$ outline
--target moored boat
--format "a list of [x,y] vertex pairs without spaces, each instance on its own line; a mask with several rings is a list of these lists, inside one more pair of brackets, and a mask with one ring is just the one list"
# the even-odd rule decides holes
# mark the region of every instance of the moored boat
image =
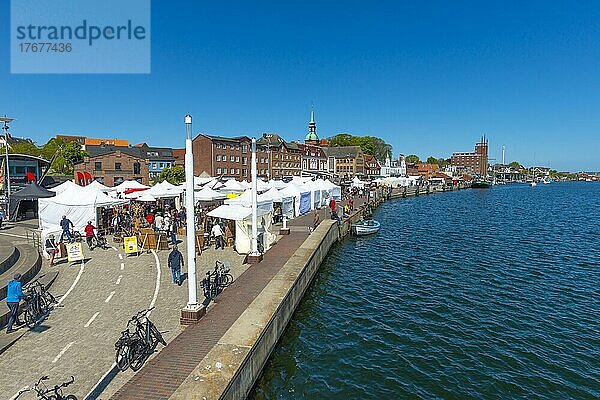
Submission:
[[483,179],[478,179],[473,181],[471,187],[474,188],[489,188],[491,184],[490,181]]
[[361,236],[373,234],[378,232],[380,228],[380,223],[375,220],[370,219],[368,220],[363,220],[352,225],[354,232],[357,236]]

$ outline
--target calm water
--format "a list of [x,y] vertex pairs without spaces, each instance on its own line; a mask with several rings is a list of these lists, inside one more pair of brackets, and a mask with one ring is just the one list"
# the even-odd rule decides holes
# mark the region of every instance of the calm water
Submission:
[[334,248],[322,266],[251,395],[250,399],[386,399],[423,398],[466,399],[470,398],[585,399],[600,398],[600,183],[556,183],[532,188],[525,185],[511,185],[489,189],[469,190],[387,202],[375,214],[383,226],[377,237],[353,238]]

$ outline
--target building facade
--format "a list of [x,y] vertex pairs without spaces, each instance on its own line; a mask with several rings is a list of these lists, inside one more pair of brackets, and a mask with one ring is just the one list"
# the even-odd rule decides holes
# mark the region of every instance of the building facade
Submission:
[[149,146],[145,143],[143,143],[135,146],[135,147],[140,149],[140,157],[148,159],[149,180],[157,180],[164,169],[170,168],[175,165],[175,159],[172,148],[154,147]]
[[488,142],[484,135],[480,142],[475,145],[475,152],[463,152],[453,153],[451,160],[451,164],[456,167],[463,168],[467,171],[485,177],[488,173]]
[[144,158],[139,157],[139,150],[129,151],[133,148],[108,147],[104,147],[103,150],[96,150],[95,155],[91,155],[84,158],[84,161],[74,166],[74,177],[77,184],[84,185],[89,184],[89,180],[96,180],[107,186],[115,186],[121,183],[125,180],[135,180],[146,185],[150,184],[148,166],[149,160]]
[[264,133],[261,138],[257,140],[257,147],[267,160],[267,174],[266,179],[282,179],[301,175],[301,167],[302,155],[298,144],[293,142],[287,142],[277,134],[273,133]]
[[351,179],[356,176],[361,177],[365,176],[364,161],[364,154],[360,146],[341,146],[339,147],[329,147],[326,149],[328,160],[329,171],[341,178]]
[[301,170],[303,176],[315,176],[320,177],[329,175],[328,168],[328,158],[322,147],[310,144],[298,144],[301,154],[302,163]]
[[379,177],[381,172],[381,167],[379,163],[374,156],[365,153],[364,158],[364,169],[366,178],[372,178]]

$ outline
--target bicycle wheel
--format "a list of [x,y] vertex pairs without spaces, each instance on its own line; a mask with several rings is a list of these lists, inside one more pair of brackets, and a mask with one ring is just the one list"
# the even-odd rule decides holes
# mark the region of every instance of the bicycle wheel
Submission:
[[82,236],[80,232],[76,231],[73,232],[73,237],[74,241],[79,242],[83,241],[82,240]]
[[42,318],[48,311],[49,307],[48,303],[46,299],[43,295],[38,295],[37,301],[36,303],[38,314],[38,318]]
[[128,344],[122,341],[116,349],[115,361],[120,371],[124,371],[128,369],[130,365],[130,359],[129,361],[130,353],[130,348]]
[[157,342],[158,342],[166,346],[167,344],[162,335],[153,323],[149,322],[150,326],[150,332],[151,336],[155,338]]
[[78,398],[74,395],[68,395],[62,399],[66,400],[78,400]]
[[147,359],[148,355],[148,350],[146,345],[142,341],[138,341],[136,346],[132,349],[130,366],[133,371],[138,371],[144,364]]
[[25,309],[24,316],[25,324],[29,327],[27,328],[33,329],[37,324],[37,319],[36,314],[32,313],[32,309],[31,311],[29,304]]
[[227,273],[223,275],[223,286],[228,286],[232,284],[234,279],[232,275],[228,273]]

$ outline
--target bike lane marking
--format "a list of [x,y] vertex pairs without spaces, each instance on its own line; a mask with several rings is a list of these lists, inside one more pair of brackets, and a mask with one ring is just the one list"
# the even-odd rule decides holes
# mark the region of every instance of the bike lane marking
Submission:
[[119,275],[116,282],[115,281],[115,285],[119,285],[121,281],[122,277],[122,275]]
[[120,260],[123,260],[123,258],[122,254],[119,253],[118,256]]
[[121,263],[120,266],[120,270],[123,271],[125,267],[124,263]]
[[28,237],[23,235],[12,234],[10,233],[0,232],[0,235],[4,235],[14,237],[26,239],[28,239]]
[[68,343],[58,354],[52,361],[52,363],[56,363],[64,354],[75,342],[76,341],[71,341],[73,342]]
[[86,328],[88,328],[91,324],[96,318],[100,313],[101,312],[96,312],[88,321],[84,326]]
[[74,281],[70,287],[64,295],[58,300],[57,305],[59,307],[64,300],[72,291],[75,287],[79,281],[84,270],[84,266],[85,266],[84,260],[82,260],[81,263],[80,269]]
[[112,298],[116,292],[114,291],[112,291],[107,298],[106,297],[105,303],[108,303]]
[[[118,372],[118,368],[116,362],[114,362],[107,371],[98,381],[90,391],[84,398],[86,400],[97,399],[103,391],[110,383],[114,377]],[[150,250],[155,257],[157,273],[156,278],[156,284],[154,294],[149,307],[150,308],[154,307],[157,300],[160,287],[160,262],[157,254],[154,250]],[[151,313],[150,311],[147,315],[149,317]],[[121,276],[120,276],[117,282],[119,282]],[[109,379],[109,374],[111,376]]]

